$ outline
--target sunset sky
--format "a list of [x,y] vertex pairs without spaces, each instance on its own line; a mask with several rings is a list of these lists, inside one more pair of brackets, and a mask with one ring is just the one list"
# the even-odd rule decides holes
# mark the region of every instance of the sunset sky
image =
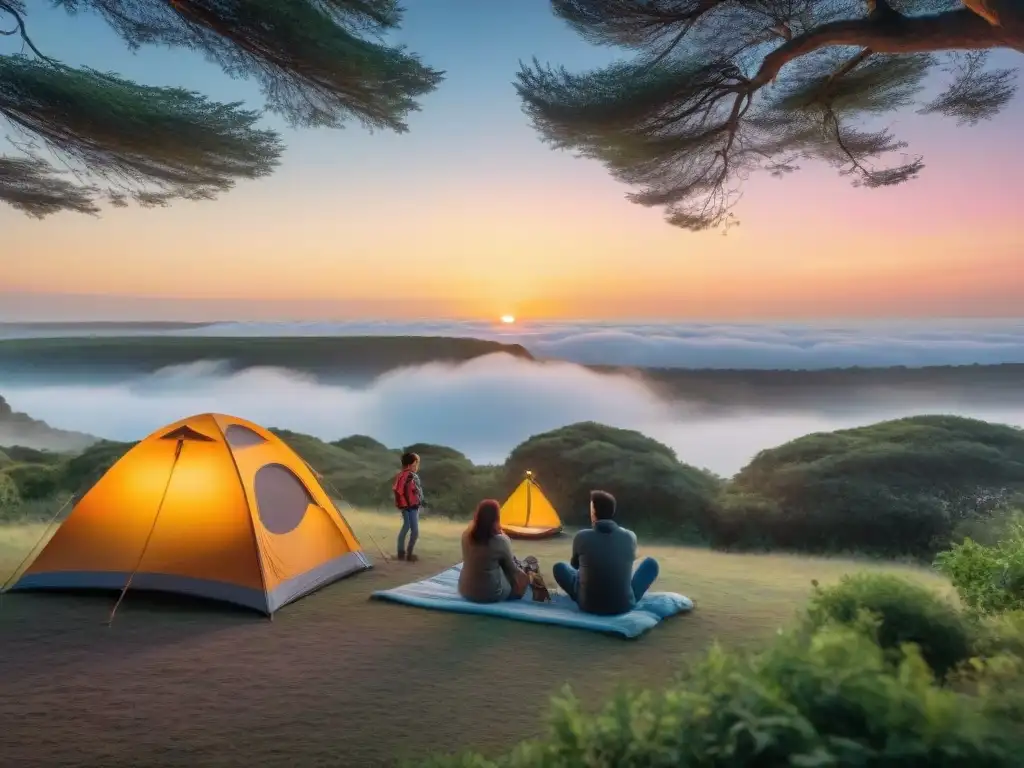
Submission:
[[[616,52],[589,47],[551,15],[546,1],[411,0],[400,39],[448,76],[438,91],[425,99],[407,135],[369,134],[356,124],[343,131],[286,131],[289,150],[275,177],[242,185],[216,202],[176,204],[163,210],[108,210],[99,218],[64,213],[37,221],[0,206],[0,319],[288,319],[457,317],[690,318],[729,319],[832,317],[1019,315],[1024,302],[1023,154],[1012,134],[1024,124],[1024,98],[994,122],[959,130],[953,122],[900,114],[894,128],[928,164],[919,180],[887,191],[856,189],[829,168],[817,165],[785,180],[754,177],[737,211],[743,225],[727,235],[690,233],[664,225],[661,211],[635,207],[599,164],[548,149],[527,123],[512,85],[519,60],[534,56],[578,70],[608,62]],[[231,80],[199,57],[179,50],[146,49],[133,56],[97,17],[70,17],[35,3],[29,29],[38,48],[67,62],[115,71],[151,84],[184,85],[219,99],[260,103],[254,84]],[[13,37],[0,38],[0,52],[18,50]],[[1021,57],[1003,53],[1003,65]]]

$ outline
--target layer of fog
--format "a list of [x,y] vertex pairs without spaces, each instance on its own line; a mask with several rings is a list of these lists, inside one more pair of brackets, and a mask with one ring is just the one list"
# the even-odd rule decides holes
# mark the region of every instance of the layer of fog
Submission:
[[[289,322],[213,323],[199,328],[171,330],[165,334],[192,336],[320,336],[433,335],[482,338],[521,344],[537,356],[585,364],[691,368],[806,369],[859,366],[919,366],[1024,363],[1024,319],[977,319],[973,320],[878,321],[832,323],[696,323],[518,322],[514,324],[469,321],[371,322]],[[76,331],[8,326],[0,328],[0,338],[22,336],[73,335]],[[82,335],[154,334],[153,330],[123,328],[82,329]]]
[[726,475],[734,473],[758,451],[808,433],[850,427],[917,413],[949,412],[1024,426],[1024,410],[950,406],[921,397],[912,406],[905,400],[888,406],[876,399],[871,407],[837,414],[809,409],[796,413],[741,411],[710,417],[682,402],[664,402],[635,380],[619,375],[602,375],[569,363],[540,365],[497,354],[456,366],[435,364],[393,371],[363,389],[323,384],[284,369],[254,369],[231,375],[219,364],[202,363],[168,369],[115,385],[59,385],[27,387],[4,381],[0,372],[0,389],[13,407],[58,428],[83,432],[111,439],[133,440],[185,416],[203,412],[222,412],[328,439],[359,433],[371,435],[393,447],[423,441],[453,446],[479,463],[501,462],[517,443],[532,435],[578,421],[591,420],[640,431],[673,447],[683,461]]

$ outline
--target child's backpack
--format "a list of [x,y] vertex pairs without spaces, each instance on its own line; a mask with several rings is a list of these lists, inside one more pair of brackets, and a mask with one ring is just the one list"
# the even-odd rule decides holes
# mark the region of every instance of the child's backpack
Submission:
[[420,506],[420,500],[417,487],[414,481],[413,472],[409,470],[402,470],[397,475],[393,485],[393,491],[395,504],[396,508],[402,510]]

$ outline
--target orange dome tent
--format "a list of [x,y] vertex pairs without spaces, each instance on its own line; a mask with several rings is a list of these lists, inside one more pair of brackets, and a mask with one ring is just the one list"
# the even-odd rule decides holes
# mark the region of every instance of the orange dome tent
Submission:
[[128,451],[81,499],[11,590],[140,589],[184,594],[229,602],[270,613],[336,579],[371,567],[358,540],[303,460],[271,432],[245,420],[220,414],[202,414],[179,421],[153,433]]
[[557,535],[562,531],[562,520],[535,480],[531,471],[527,471],[524,479],[503,504],[500,513],[500,521],[503,532],[513,538],[545,538]]

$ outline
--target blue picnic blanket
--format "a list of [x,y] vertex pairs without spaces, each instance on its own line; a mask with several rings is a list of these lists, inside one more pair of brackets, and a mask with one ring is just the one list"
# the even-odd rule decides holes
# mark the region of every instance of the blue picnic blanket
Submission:
[[457,585],[462,564],[460,563],[442,572],[423,580],[372,593],[373,598],[428,609],[493,616],[516,620],[559,625],[615,634],[628,638],[638,637],[668,617],[693,610],[693,601],[682,595],[670,592],[653,592],[646,594],[633,610],[625,614],[614,616],[599,616],[581,612],[573,600],[561,592],[551,591],[552,601],[547,603],[533,602],[529,587],[522,600],[483,604],[467,601],[458,594]]

